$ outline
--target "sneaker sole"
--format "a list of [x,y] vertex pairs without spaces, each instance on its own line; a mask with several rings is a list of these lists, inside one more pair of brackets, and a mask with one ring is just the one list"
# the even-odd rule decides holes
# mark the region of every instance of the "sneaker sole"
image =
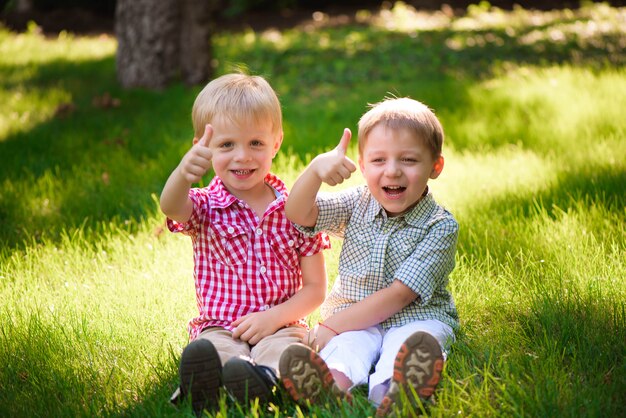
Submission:
[[376,412],[377,417],[387,416],[392,406],[398,399],[402,390],[410,397],[412,387],[422,400],[426,400],[433,394],[437,385],[441,379],[441,374],[444,365],[444,361],[441,349],[437,340],[429,334],[422,332],[415,332],[402,345],[394,362],[394,371],[392,381],[388,391]]
[[222,376],[223,384],[229,392],[237,401],[246,403],[258,397],[260,401],[268,401],[272,396],[272,387],[268,386],[261,376],[259,376],[253,365],[245,361],[238,361],[234,362],[231,360],[224,365]]
[[333,377],[324,360],[314,351],[307,346],[300,344],[291,344],[283,353],[280,359],[279,368],[281,379],[285,388],[293,399],[299,403],[305,403],[307,400],[313,403],[317,402],[324,394],[332,393],[344,397],[349,397],[349,393],[342,392],[336,385]]
[[198,416],[202,411],[210,402],[217,400],[221,383],[221,376],[222,368],[219,356],[213,344],[207,340],[202,339],[191,342],[182,352],[180,364],[180,384],[182,393],[186,396],[191,396],[192,406],[194,411]]

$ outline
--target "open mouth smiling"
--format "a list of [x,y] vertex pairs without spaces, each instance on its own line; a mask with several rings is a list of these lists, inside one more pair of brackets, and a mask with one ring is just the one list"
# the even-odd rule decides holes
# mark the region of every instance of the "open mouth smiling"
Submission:
[[382,186],[383,191],[388,195],[394,196],[400,194],[406,190],[406,187],[400,186],[384,186],[383,188]]
[[251,174],[254,170],[249,169],[247,170],[231,170],[235,175],[239,176],[243,176]]

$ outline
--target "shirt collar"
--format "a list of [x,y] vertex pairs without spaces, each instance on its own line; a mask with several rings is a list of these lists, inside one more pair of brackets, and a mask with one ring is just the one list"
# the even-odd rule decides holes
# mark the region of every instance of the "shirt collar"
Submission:
[[373,197],[366,186],[364,187],[369,196],[369,200],[363,215],[363,221],[367,223],[373,222],[378,215],[384,219],[404,219],[405,222],[413,226],[417,226],[423,222],[430,214],[435,204],[432,194],[427,187],[425,193],[419,201],[410,211],[399,217],[395,218],[389,218],[381,204]]
[[[214,176],[208,187],[213,197],[212,202],[213,207],[220,208],[225,208],[235,203],[243,202],[228,191],[223,182],[218,176]],[[271,173],[269,173],[264,177],[264,182],[280,193],[280,197],[276,198],[278,202],[284,202],[288,194],[286,186],[278,177]]]

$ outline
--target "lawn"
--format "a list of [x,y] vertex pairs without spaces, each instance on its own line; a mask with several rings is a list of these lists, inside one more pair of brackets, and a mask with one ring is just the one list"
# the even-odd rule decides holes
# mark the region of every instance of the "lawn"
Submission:
[[[291,29],[218,33],[214,40],[218,75],[241,66],[268,78],[280,96],[284,112],[285,141],[273,168],[290,186],[312,155],[335,146],[344,127],[353,129],[367,105],[388,95],[407,96],[423,101],[436,111],[446,131],[445,170],[431,185],[437,200],[449,208],[461,225],[456,266],[450,281],[462,324],[433,403],[400,415],[465,416],[514,416],[603,417],[626,416],[626,40],[626,10],[599,3],[577,9],[540,12],[521,9],[506,12],[483,3],[460,15],[441,12],[421,13],[400,2],[376,15],[363,11],[343,25],[319,14],[315,24]],[[115,39],[110,36],[41,35],[34,23],[26,33],[0,32],[0,417],[126,416],[193,416],[189,405],[173,408],[167,399],[177,384],[177,361],[187,341],[186,322],[195,312],[190,240],[167,232],[156,201],[165,181],[191,143],[190,106],[202,86],[187,87],[179,83],[159,92],[120,89],[115,79]],[[352,405],[332,402],[307,408],[297,406],[281,393],[271,405],[240,405],[223,396],[214,416],[367,416],[374,412],[360,388]],[[341,241],[335,240],[326,255],[329,278],[334,280]],[[363,182],[358,173],[344,187]]]

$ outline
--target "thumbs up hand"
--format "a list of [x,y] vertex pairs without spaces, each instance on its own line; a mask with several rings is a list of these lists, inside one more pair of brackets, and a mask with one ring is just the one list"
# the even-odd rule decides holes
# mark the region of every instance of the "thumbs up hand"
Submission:
[[346,127],[337,147],[330,151],[319,155],[312,160],[311,164],[311,168],[321,181],[332,186],[340,184],[345,180],[349,178],[356,169],[356,164],[345,155],[351,139],[351,131]]
[[199,183],[205,173],[211,168],[212,152],[209,147],[209,144],[213,134],[213,129],[211,125],[207,124],[203,135],[200,139],[194,138],[194,144],[190,150],[185,155],[182,159],[179,168],[181,174],[186,181],[190,183]]

